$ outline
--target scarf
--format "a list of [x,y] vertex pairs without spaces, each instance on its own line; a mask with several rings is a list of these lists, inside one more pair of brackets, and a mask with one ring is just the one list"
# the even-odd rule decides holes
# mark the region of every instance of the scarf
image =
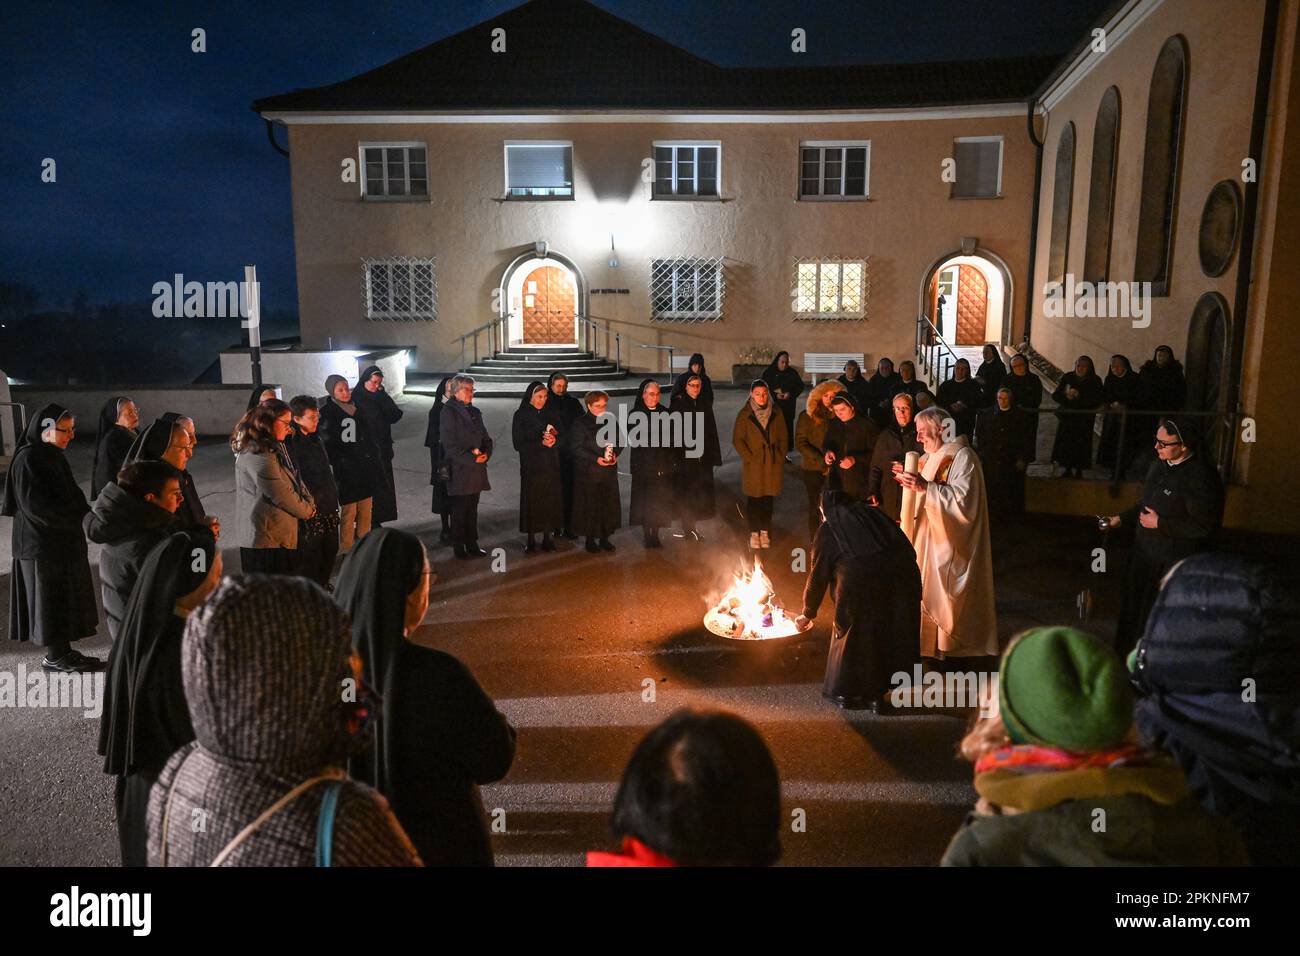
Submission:
[[766,406],[759,407],[751,397],[749,403],[751,411],[763,429],[766,430],[773,413],[774,398],[770,398]]

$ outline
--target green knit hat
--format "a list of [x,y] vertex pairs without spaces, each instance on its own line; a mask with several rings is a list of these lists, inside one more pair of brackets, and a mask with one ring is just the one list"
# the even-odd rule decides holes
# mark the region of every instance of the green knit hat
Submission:
[[1133,701],[1123,663],[1114,651],[1090,634],[1069,627],[1046,627],[1029,630],[1014,639],[1003,655],[999,675],[1000,714],[1014,743],[1031,743],[1080,752],[1106,750],[1123,742],[1133,722]]

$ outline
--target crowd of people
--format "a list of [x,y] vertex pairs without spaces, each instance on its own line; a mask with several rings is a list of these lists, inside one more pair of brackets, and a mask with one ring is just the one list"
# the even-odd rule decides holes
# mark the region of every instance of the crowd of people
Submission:
[[[331,375],[322,399],[258,386],[229,440],[235,466],[234,540],[243,574],[223,577],[221,522],[207,513],[187,467],[198,441],[193,419],[170,411],[144,428],[129,397],[111,398],[100,412],[89,503],[63,453],[75,433],[76,415],[54,403],[32,416],[11,464],[1,513],[14,517],[9,634],[42,647],[47,671],[109,671],[99,750],[113,778],[124,865],[490,865],[493,857],[478,786],[504,778],[514,758],[515,731],[461,661],[408,640],[425,616],[436,575],[418,537],[382,525],[396,518],[392,426],[403,416],[373,366],[354,385]],[[1125,459],[1144,427],[1153,430],[1155,457],[1136,505],[1102,524],[1136,530],[1118,638],[1112,645],[1064,627],[1022,633],[1001,653],[999,714],[977,722],[963,744],[981,800],[943,859],[958,866],[1004,862],[1296,862],[1295,846],[1270,840],[1271,828],[1298,823],[1296,651],[1286,640],[1297,592],[1284,569],[1210,553],[1221,518],[1223,489],[1189,419],[1162,413],[1119,435],[1109,415],[1182,402],[1181,371],[1165,346],[1137,373],[1118,355],[1104,384],[1084,355],[1053,395],[1061,409],[1106,409],[1101,452]],[[828,591],[836,606],[823,695],[840,707],[883,710],[889,677],[920,657],[971,667],[998,656],[989,527],[1022,509],[1025,464],[1032,459],[1043,388],[1020,354],[1007,370],[992,345],[975,375],[963,359],[932,396],[909,363],[882,359],[870,380],[850,361],[841,377],[808,390],[784,351],[750,387],[732,428],[751,550],[771,548],[774,506],[792,453],[807,493],[811,561],[798,627],[809,629]],[[583,537],[588,553],[610,552],[623,515],[617,465],[626,457],[631,477],[629,518],[651,550],[676,521],[689,542],[717,511],[713,471],[723,463],[711,380],[698,353],[668,389],[644,379],[632,408],[652,422],[671,411],[695,414],[703,425],[700,455],[673,445],[611,442],[602,424],[610,396],[597,389],[576,400],[562,371],[528,385],[510,424],[520,469],[519,528],[528,555]],[[781,856],[777,768],[758,732],[734,715],[681,712],[653,730],[632,755],[614,806],[615,853],[591,853],[589,865],[769,865]],[[440,382],[426,427],[433,509],[458,559],[481,558],[477,514],[495,449],[467,374]],[[1092,417],[1062,415],[1053,457],[1075,473],[1091,464]],[[1219,618],[1204,615],[1216,577],[1268,599],[1247,619],[1226,597]],[[101,602],[114,645],[106,663],[71,646],[96,632]],[[1089,842],[1082,807],[1098,803],[1116,820],[1113,839]],[[1260,683],[1247,708],[1230,701],[1244,677]],[[89,566],[87,539],[100,545],[98,603]],[[1206,667],[1185,668],[1178,655],[1197,648]]]

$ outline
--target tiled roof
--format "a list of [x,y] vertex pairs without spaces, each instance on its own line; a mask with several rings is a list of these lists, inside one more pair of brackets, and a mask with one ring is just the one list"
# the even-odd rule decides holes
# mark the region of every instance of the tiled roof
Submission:
[[[899,108],[1018,101],[1026,100],[1059,62],[1059,57],[1028,57],[922,64],[897,64],[798,68],[732,68],[712,64],[583,0],[536,0],[341,83],[267,97],[252,104],[257,112],[316,111],[509,111],[655,109],[695,110],[819,110]],[[499,27],[506,31],[507,53],[492,53],[490,32]]]

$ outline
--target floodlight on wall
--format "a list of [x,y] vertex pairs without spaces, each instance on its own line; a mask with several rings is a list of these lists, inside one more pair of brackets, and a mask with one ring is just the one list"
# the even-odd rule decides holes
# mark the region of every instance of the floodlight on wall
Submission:
[[610,238],[610,256],[608,260],[608,266],[611,268],[618,268],[619,262],[615,249],[614,240],[614,235],[611,231]]
[[541,240],[535,242],[534,247],[535,253],[537,257],[543,259],[547,258],[548,252],[548,242]]
[[978,246],[978,238],[973,236],[964,236],[961,241],[961,246],[962,254],[968,256],[974,255]]

